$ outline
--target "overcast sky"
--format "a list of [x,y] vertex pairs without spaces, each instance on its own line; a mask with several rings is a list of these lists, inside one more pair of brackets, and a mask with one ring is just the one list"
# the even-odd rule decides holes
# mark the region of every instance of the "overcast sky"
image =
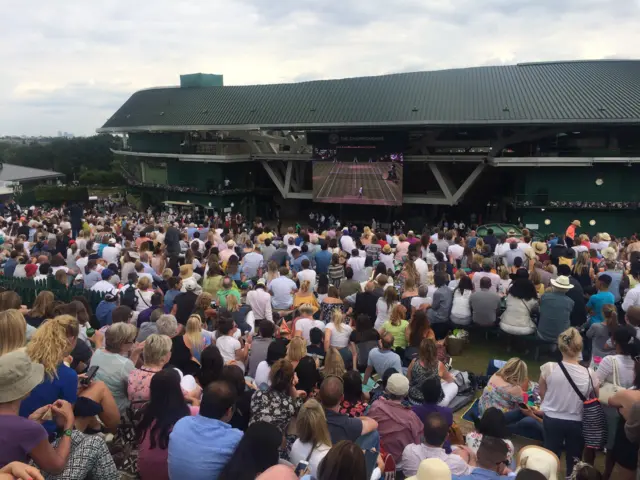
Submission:
[[103,2],[82,0],[27,0],[23,3],[0,0],[0,135],[56,135],[59,130],[81,135],[92,134],[134,91],[148,87],[178,84],[180,73],[223,73],[225,84],[288,82],[446,68],[569,59],[640,58],[640,0],[159,0],[107,0]]

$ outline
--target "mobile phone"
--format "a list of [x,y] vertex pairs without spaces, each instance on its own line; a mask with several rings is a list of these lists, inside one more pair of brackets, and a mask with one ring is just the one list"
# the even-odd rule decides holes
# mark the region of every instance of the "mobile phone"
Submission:
[[525,403],[521,402],[518,404],[520,408],[524,409],[528,409],[530,407]]
[[302,460],[297,464],[297,465],[295,469],[295,475],[298,477],[302,476],[303,474],[307,472],[309,464],[309,462]]
[[216,308],[217,304],[215,300],[212,300],[210,304],[211,309],[212,308]]
[[97,373],[98,369],[99,371],[99,366],[91,366],[87,371],[86,377],[81,379],[81,385],[86,386],[88,386],[94,378]]

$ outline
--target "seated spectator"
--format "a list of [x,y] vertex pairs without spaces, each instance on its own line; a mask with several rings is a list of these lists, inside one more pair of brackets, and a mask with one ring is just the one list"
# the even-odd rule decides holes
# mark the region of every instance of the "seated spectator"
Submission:
[[144,344],[143,354],[144,362],[142,366],[133,370],[129,375],[127,391],[130,402],[145,402],[149,400],[149,392],[151,380],[156,373],[161,371],[168,362],[171,356],[171,339],[165,335],[152,334],[146,340]]
[[[8,309],[0,312],[0,356],[24,347],[27,340],[26,334],[28,326],[22,313],[16,309]],[[31,327],[35,333],[35,328]]]
[[343,382],[342,378],[332,377],[326,377],[322,383],[319,394],[319,398],[326,414],[328,427],[333,445],[343,440],[349,440],[357,443],[360,448],[365,449],[375,448],[379,452],[380,444],[380,438],[377,431],[378,425],[376,421],[368,417],[362,416],[357,418],[353,418],[339,413],[341,403],[344,396]]
[[471,473],[460,475],[455,477],[456,480],[484,480],[488,479],[503,480],[507,480],[509,471],[507,465],[508,449],[507,445],[502,439],[486,436],[483,439],[478,449],[477,456],[476,466]]
[[256,330],[261,323],[261,322],[265,320],[273,323],[273,315],[271,303],[271,295],[267,292],[266,281],[263,279],[259,279],[254,289],[248,292],[246,298],[246,306],[248,306],[254,314],[254,318]]
[[437,339],[441,339],[445,337],[449,329],[450,314],[453,300],[453,292],[447,286],[450,277],[444,271],[439,271],[434,274],[434,281],[436,288],[433,297],[433,301],[431,307],[428,311],[428,316],[431,326],[435,333]]
[[235,406],[234,414],[229,423],[232,427],[240,430],[244,432],[248,427],[250,416],[250,409],[251,399],[255,390],[248,387],[242,369],[236,365],[225,365],[222,369],[220,379],[226,381],[236,388],[238,396]]
[[38,293],[31,309],[24,317],[28,325],[37,328],[47,319],[53,317],[53,308],[55,299],[54,295],[51,291],[45,290]]
[[404,405],[403,401],[409,390],[409,381],[403,374],[395,373],[387,380],[386,395],[374,403],[368,412],[368,416],[377,422],[380,439],[386,450],[394,459],[398,467],[402,469],[402,454],[405,446],[411,443],[419,443],[423,432],[423,425],[421,421],[413,412]]
[[360,373],[354,370],[349,370],[343,375],[344,385],[344,397],[340,405],[340,413],[345,414],[353,418],[359,417],[365,414],[370,405],[367,403],[368,395],[363,393],[362,386],[362,379]]
[[319,311],[319,305],[311,287],[309,280],[304,280],[300,282],[300,286],[299,290],[295,294],[293,300],[292,308],[297,308],[300,310],[303,306],[308,309],[311,308],[312,312],[312,315]]
[[295,369],[301,359],[307,356],[307,350],[306,343],[303,338],[299,337],[294,337],[287,346],[287,352],[286,359],[290,361]]
[[[180,387],[180,374],[174,369],[166,369],[159,371],[150,377],[146,389],[148,403],[144,407],[142,411],[142,417],[136,428],[136,441],[138,445],[138,471],[142,480],[154,479],[169,480],[168,465],[168,456],[169,436],[176,422],[184,417],[197,414],[199,409],[195,407],[191,408],[187,404]],[[153,335],[149,340],[153,341]],[[145,345],[145,353],[147,349]]]
[[196,315],[191,315],[187,322],[183,339],[186,347],[190,350],[191,354],[196,361],[200,362],[201,353],[207,346],[211,344],[211,337],[203,334],[203,325],[200,316]]
[[290,453],[290,460],[292,464],[296,465],[301,461],[308,461],[309,474],[313,476],[317,475],[319,465],[331,448],[332,442],[327,426],[327,422],[324,410],[318,401],[310,399],[302,405],[296,419],[296,429],[298,437],[293,444]]
[[[361,282],[354,279],[354,273],[353,269],[348,265],[344,270],[345,279],[342,279],[339,284],[339,297],[344,300],[346,298],[350,296],[358,293],[362,291]],[[364,268],[362,271],[365,272]]]
[[268,285],[268,290],[273,294],[272,301],[272,306],[273,310],[289,310],[293,304],[293,295],[297,288],[296,283],[288,277],[289,273],[289,269],[286,267],[280,267],[280,276],[273,279]]
[[[380,331],[383,325],[388,321],[395,306],[400,304],[397,290],[393,287],[385,289],[383,295],[378,298],[376,305],[376,318],[374,328]],[[385,284],[386,282],[386,275],[385,277]]]
[[434,458],[442,460],[449,468],[454,475],[469,475],[474,469],[462,458],[473,459],[466,451],[456,450],[448,455],[443,447],[448,435],[449,429],[446,419],[439,413],[436,412],[427,414],[424,420],[424,442],[416,441],[406,445],[401,455],[402,459],[401,466],[403,473],[407,476],[416,475],[418,471],[420,464],[423,460]]
[[182,286],[181,279],[178,277],[172,277],[167,280],[168,285],[168,289],[164,296],[164,306],[166,311],[170,311],[173,307],[176,296],[180,294]]
[[468,433],[465,438],[467,446],[476,454],[484,436],[488,436],[502,439],[507,444],[508,450],[508,463],[511,464],[514,454],[514,447],[512,442],[508,438],[510,435],[507,426],[507,422],[505,418],[505,414],[499,409],[494,407],[490,407],[484,411],[481,419],[475,422],[475,427],[476,431]]
[[514,335],[530,335],[536,331],[536,325],[532,318],[532,314],[538,310],[538,300],[537,293],[533,284],[528,278],[518,278],[513,281],[506,298],[506,308],[501,317],[499,325],[500,329],[507,333]]
[[169,436],[168,462],[169,478],[188,478],[192,480],[208,480],[218,477],[240,443],[243,433],[239,430],[232,428],[228,423],[233,416],[237,395],[236,388],[224,381],[215,381],[208,385],[204,392],[198,416],[185,416],[176,422]]
[[479,281],[479,289],[472,293],[469,301],[472,314],[472,319],[473,323],[483,327],[487,327],[494,326],[497,321],[497,314],[500,303],[500,296],[492,287],[491,279],[486,276]]
[[324,348],[324,332],[319,328],[315,327],[311,329],[309,334],[310,338],[310,345],[307,346],[307,351],[309,355],[315,356],[318,360],[320,365],[323,365],[326,352]]
[[421,461],[418,467],[416,475],[406,477],[406,480],[451,480],[452,476],[451,471],[447,464],[438,458],[430,458]]
[[247,372],[248,376],[255,378],[258,365],[267,358],[267,353],[269,345],[272,343],[275,330],[275,325],[270,321],[265,321],[260,323],[259,330],[259,336],[253,338],[248,360],[249,364],[249,368]]
[[412,405],[419,405],[425,402],[422,393],[422,385],[428,378],[438,378],[442,380],[443,399],[438,404],[447,407],[451,401],[457,395],[458,387],[453,377],[441,361],[438,360],[436,343],[430,339],[424,339],[420,346],[418,358],[414,359],[409,366],[407,374],[410,384],[408,399]]
[[332,347],[327,352],[325,359],[324,366],[322,372],[323,377],[334,376],[341,378],[343,377],[347,370],[342,356],[338,350]]
[[300,359],[295,369],[295,372],[298,378],[297,389],[306,392],[306,399],[316,395],[317,392],[322,379],[322,376],[318,368],[318,361],[311,356],[308,355]]
[[407,345],[407,341],[405,333],[409,321],[405,320],[406,312],[406,308],[400,304],[396,304],[392,309],[389,319],[380,327],[380,336],[384,337],[386,333],[391,333],[394,339],[393,348],[402,358],[404,355],[404,350]]
[[[320,319],[326,324],[331,322],[333,313],[337,310],[342,313],[346,313],[346,307],[343,300],[339,297],[338,289],[332,285],[327,287],[327,293],[320,302]],[[327,277],[321,276],[322,279]]]
[[96,308],[95,315],[99,323],[101,328],[111,325],[113,323],[113,313],[116,308],[118,308],[118,299],[117,295],[107,293],[103,300],[102,299]]
[[276,426],[264,421],[260,421],[252,424],[244,434],[235,451],[217,478],[219,480],[253,479],[266,470],[279,463],[279,452],[278,447],[282,444],[283,434]]
[[369,316],[365,314],[358,314],[355,319],[355,328],[350,335],[349,339],[351,351],[356,353],[357,357],[357,370],[363,373],[366,369],[370,350],[377,347],[380,339],[378,331],[373,328],[373,322]]
[[228,315],[219,315],[216,344],[221,353],[225,363],[233,361],[244,370],[246,361],[248,357],[251,344],[251,335],[248,336],[244,345],[237,338],[236,333],[240,333],[231,317]]
[[155,309],[151,315],[148,322],[143,323],[139,329],[138,334],[136,338],[136,342],[144,342],[150,335],[158,333],[157,321],[163,314],[162,309]]
[[201,368],[198,373],[198,378],[200,386],[204,389],[210,384],[222,378],[224,363],[222,356],[218,348],[214,345],[210,345],[202,351],[201,360]]
[[144,346],[143,344],[134,345],[137,332],[136,327],[130,324],[120,323],[110,326],[105,335],[105,348],[96,350],[89,365],[99,367],[95,379],[105,383],[113,395],[121,415],[125,413],[130,404],[127,393],[129,375],[133,371]]
[[[542,479],[548,479],[557,478],[560,465],[560,460],[554,453],[541,447],[534,445],[524,446],[517,454],[518,476],[515,478],[523,478],[532,480],[537,477],[522,475],[523,470],[527,469],[532,472],[540,474]],[[575,469],[571,479],[592,480],[598,480],[601,478],[599,474],[595,476],[581,477]],[[580,468],[578,464],[576,469]]]
[[[78,392],[78,374],[64,362],[78,341],[79,328],[77,320],[69,315],[60,315],[43,323],[36,331],[26,350],[30,359],[44,366],[45,376],[44,381],[35,387],[27,398],[23,399],[19,413],[26,418],[46,405],[52,405],[58,400],[64,400],[74,406],[74,415],[76,419],[76,428],[82,431],[86,430],[89,424],[95,425],[94,416],[98,415],[107,429],[115,430],[121,418],[113,397],[103,382],[95,380],[87,387]],[[56,423],[49,420],[40,422],[51,435],[56,431]],[[98,336],[96,346],[101,347],[102,337]]]
[[235,323],[240,330],[244,334],[251,331],[251,327],[246,320],[247,314],[251,311],[251,307],[248,305],[240,303],[234,295],[228,295],[226,301],[227,299],[227,304],[226,311],[230,313]]
[[317,480],[351,479],[354,480],[369,480],[369,478],[381,478],[381,473],[379,467],[376,467],[370,477],[367,474],[367,467],[364,454],[360,446],[350,441],[340,441],[332,447],[318,467]]
[[303,402],[300,391],[296,389],[297,381],[293,366],[288,360],[282,359],[275,362],[271,369],[269,380],[271,384],[266,391],[257,391],[251,398],[251,410],[250,425],[256,422],[266,421],[278,427],[282,433],[286,433],[289,422],[294,418]]
[[363,383],[366,384],[371,376],[375,371],[379,376],[391,368],[398,372],[402,372],[402,362],[400,356],[392,350],[394,339],[393,335],[389,332],[379,340],[379,346],[376,348],[372,348],[369,352],[367,366],[363,380]]
[[405,331],[405,337],[407,341],[407,347],[404,354],[404,360],[408,363],[418,355],[419,347],[423,339],[429,338],[435,341],[435,334],[432,330],[425,310],[416,310],[413,314],[410,322]]
[[[442,385],[440,379],[433,376],[422,383],[422,395],[424,400],[422,404],[411,407],[413,411],[423,423],[428,414],[436,412],[441,414],[450,428],[453,424],[453,411],[449,408],[438,405],[444,395],[442,391]],[[448,441],[444,444],[449,447]]]
[[150,302],[150,306],[139,313],[136,321],[136,325],[139,329],[143,323],[149,322],[152,314],[156,311],[160,311],[160,315],[165,313],[163,305],[163,296],[161,292],[154,292],[151,298]]
[[261,389],[266,390],[271,383],[270,376],[272,366],[279,360],[285,358],[287,351],[287,345],[282,339],[273,340],[268,347],[266,359],[258,364],[254,381],[257,387]]
[[240,292],[237,287],[233,280],[229,276],[225,276],[222,282],[222,286],[221,290],[218,290],[217,295],[219,307],[223,308],[227,307],[226,299],[228,295],[234,295],[239,302],[241,302],[241,297]]
[[294,332],[294,336],[300,336],[306,340],[308,346],[310,343],[310,338],[309,334],[311,329],[315,327],[324,331],[325,325],[322,321],[313,319],[313,316],[316,310],[312,304],[303,304],[298,309],[301,316],[293,320],[292,329]]
[[458,284],[453,293],[453,297],[450,318],[452,323],[456,326],[466,326],[472,323],[472,312],[470,304],[470,299],[474,292],[472,280],[464,274],[460,279]]
[[[568,277],[564,276],[559,277],[551,280],[552,291],[544,294],[540,300],[540,318],[537,327],[537,334],[540,339],[550,342],[555,342],[559,334],[571,326],[570,320],[571,314],[574,305],[574,301],[566,295],[567,291],[573,288]],[[610,295],[609,292],[604,292]]]
[[421,310],[425,310],[429,308],[431,304],[433,296],[429,296],[429,286],[425,285],[420,285],[418,288],[418,295],[412,298],[410,303],[411,305],[411,312],[413,316],[417,311]]
[[[97,478],[109,480],[118,480],[120,476],[104,441],[100,436],[86,435],[73,429],[75,422],[73,408],[69,402],[59,399],[34,411],[27,419],[17,415],[22,401],[38,385],[45,379],[45,365],[33,363],[24,351],[17,350],[0,356],[0,446],[0,469],[15,461],[24,462],[33,461],[48,478]],[[55,423],[60,425],[63,433],[55,444],[49,443],[49,434],[41,424],[49,416],[53,417]]]

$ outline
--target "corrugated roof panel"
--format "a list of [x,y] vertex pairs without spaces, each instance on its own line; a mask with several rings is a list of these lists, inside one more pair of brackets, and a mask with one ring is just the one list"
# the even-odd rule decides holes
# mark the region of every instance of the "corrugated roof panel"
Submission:
[[286,84],[189,88],[166,88],[146,90],[135,93],[104,125],[103,129],[151,128],[189,126],[231,126],[254,125],[265,127],[282,125],[319,126],[330,124],[424,124],[523,123],[601,121],[640,122],[640,61],[580,61],[573,62],[536,63],[508,66],[486,67],[410,73]]

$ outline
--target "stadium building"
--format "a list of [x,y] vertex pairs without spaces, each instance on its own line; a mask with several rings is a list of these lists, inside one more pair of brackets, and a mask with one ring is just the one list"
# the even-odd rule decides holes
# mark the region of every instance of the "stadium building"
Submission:
[[[97,131],[124,135],[126,148],[113,153],[120,159],[129,184],[147,202],[171,201],[195,203],[204,209],[235,209],[250,215],[270,216],[274,205],[279,205],[283,216],[298,214],[302,211],[340,209],[354,219],[400,215],[405,219],[438,220],[445,213],[449,219],[467,219],[471,211],[482,221],[518,221],[545,232],[562,231],[572,219],[581,219],[583,232],[625,234],[640,230],[640,191],[634,184],[640,170],[640,60],[531,63],[271,85],[223,86],[222,76],[201,74],[181,76],[181,87],[153,88],[137,92]],[[311,202],[338,202],[335,206]],[[384,215],[379,205],[389,205]]]

